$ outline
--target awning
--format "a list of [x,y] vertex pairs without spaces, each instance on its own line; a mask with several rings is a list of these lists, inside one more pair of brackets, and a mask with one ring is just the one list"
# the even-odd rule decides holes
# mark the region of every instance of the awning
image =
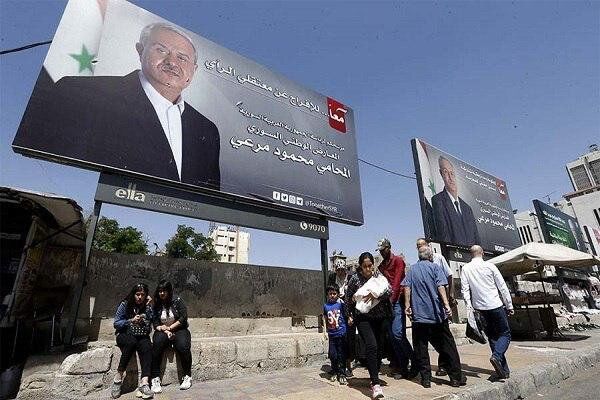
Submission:
[[496,265],[500,271],[505,276],[509,276],[520,275],[530,271],[535,270],[536,265],[540,266],[545,265],[552,265],[558,267],[567,267],[574,268],[589,267],[595,265],[600,265],[600,258],[587,253],[572,249],[562,245],[556,244],[537,243],[532,242],[512,250],[499,256],[493,258],[488,261]]

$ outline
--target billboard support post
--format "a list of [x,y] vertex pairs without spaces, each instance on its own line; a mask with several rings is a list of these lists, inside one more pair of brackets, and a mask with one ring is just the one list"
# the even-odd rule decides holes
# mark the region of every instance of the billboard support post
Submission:
[[323,277],[323,294],[325,301],[327,296],[325,289],[326,290],[328,278],[328,270],[329,262],[327,244],[327,239],[320,239],[320,247],[321,261],[321,265]]
[[70,312],[70,316],[65,337],[65,343],[71,345],[73,340],[73,336],[75,332],[76,322],[84,286],[88,268],[91,249],[103,201],[95,200],[93,212],[90,217],[86,238],[85,247],[85,251],[82,257],[81,268],[76,285],[75,284],[73,295]]

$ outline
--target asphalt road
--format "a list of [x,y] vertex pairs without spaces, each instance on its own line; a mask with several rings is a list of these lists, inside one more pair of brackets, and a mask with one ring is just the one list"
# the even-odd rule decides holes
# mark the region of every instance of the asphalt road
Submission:
[[527,397],[527,400],[588,400],[600,398],[600,386],[598,380],[600,373],[600,365],[580,372],[574,376],[554,386],[546,388],[533,395]]

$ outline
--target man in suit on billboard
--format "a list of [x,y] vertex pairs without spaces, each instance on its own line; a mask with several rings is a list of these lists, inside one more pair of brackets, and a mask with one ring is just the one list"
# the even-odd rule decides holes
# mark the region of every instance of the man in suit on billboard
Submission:
[[457,184],[453,165],[446,157],[440,156],[438,160],[439,170],[441,176],[444,182],[444,190],[432,197],[433,218],[435,223],[436,233],[436,239],[443,242],[469,246],[480,243],[480,239],[472,209],[464,200],[459,197]]
[[177,27],[164,23],[154,23],[145,27],[136,46],[142,68],[124,76],[64,77],[55,84],[48,86],[37,84],[13,144],[16,151],[50,158],[54,155],[57,160],[90,166],[96,169],[116,169],[220,190],[219,154],[220,150],[219,132],[215,124],[184,101],[182,91],[190,85],[197,67],[197,52],[192,40]]

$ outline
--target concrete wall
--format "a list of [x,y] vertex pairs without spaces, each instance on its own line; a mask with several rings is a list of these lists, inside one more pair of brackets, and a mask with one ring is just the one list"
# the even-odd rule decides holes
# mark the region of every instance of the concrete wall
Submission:
[[171,280],[177,294],[187,302],[189,317],[236,317],[316,315],[321,312],[323,295],[322,280],[320,271],[187,260],[162,257],[115,254],[92,252],[86,286],[80,308],[79,318],[100,317],[113,317],[117,304],[128,292],[134,284],[141,281],[149,285],[152,293],[158,281],[163,278]]

